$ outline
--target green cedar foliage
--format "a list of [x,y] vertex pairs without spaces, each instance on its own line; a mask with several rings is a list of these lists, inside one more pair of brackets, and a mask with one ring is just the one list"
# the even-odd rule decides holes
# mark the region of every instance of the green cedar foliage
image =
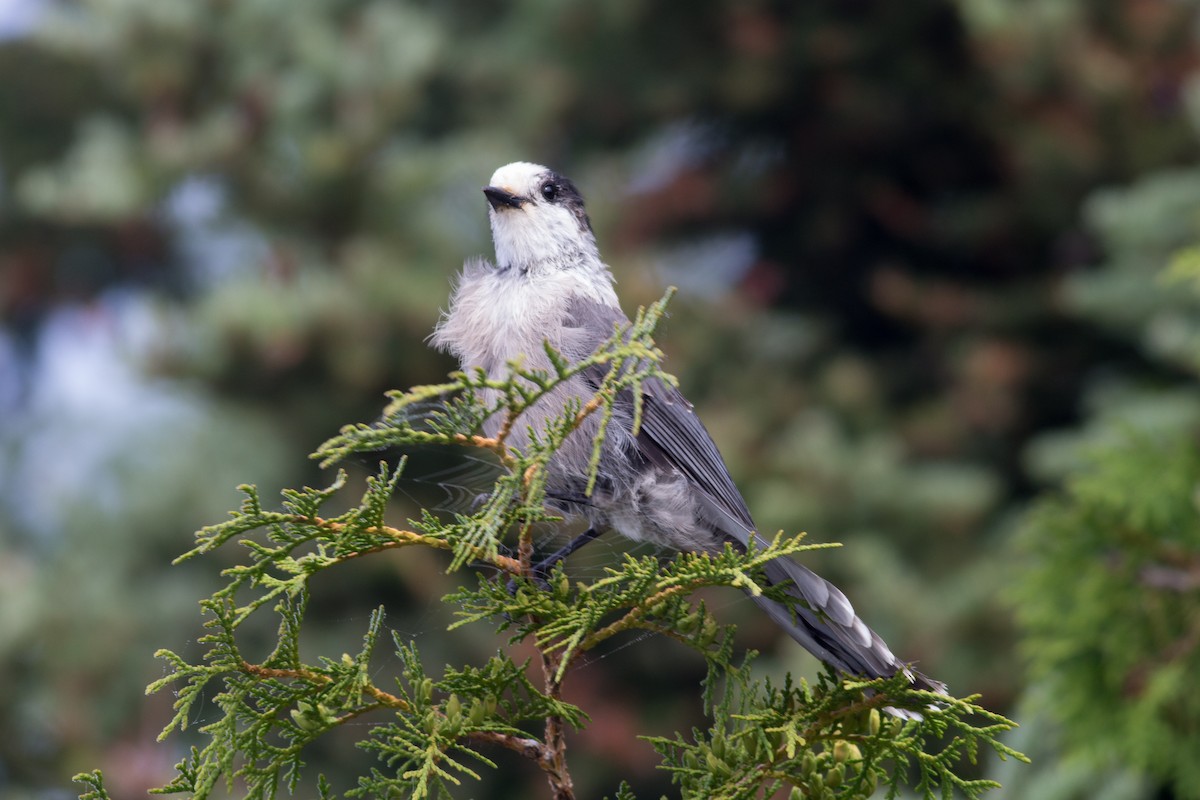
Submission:
[[1060,727],[1067,750],[1088,755],[1090,764],[1129,767],[1174,796],[1200,799],[1200,703],[1193,689],[1200,668],[1200,494],[1200,392],[1195,381],[1200,372],[1200,267],[1195,209],[1200,199],[1200,171],[1183,168],[1142,178],[1130,186],[1098,193],[1088,205],[1088,220],[1106,250],[1106,262],[1069,280],[1065,297],[1071,308],[1128,344],[1138,357],[1095,377],[1089,391],[1090,416],[1082,429],[1043,439],[1031,453],[1042,474],[1064,478],[1064,491],[1044,497],[1028,516],[1018,541],[1025,564],[1013,593],[1033,680],[1030,693]]
[[1179,797],[1200,797],[1200,699],[1194,690],[1195,676],[1200,673],[1200,617],[1196,614],[1200,584],[1200,519],[1197,514],[1200,456],[1193,434],[1173,441],[1130,433],[1124,442],[1093,452],[1088,467],[1072,477],[1063,496],[1044,500],[1032,514],[1021,536],[1032,564],[1022,577],[1017,597],[1034,679],[1044,686],[1074,745],[1107,761],[1111,755],[1174,784]]
[[[167,649],[158,652],[169,668],[147,691],[175,691],[175,714],[161,736],[187,728],[211,692],[220,716],[199,729],[207,740],[178,763],[176,778],[155,792],[206,799],[221,789],[257,799],[297,793],[333,796],[325,776],[305,773],[305,748],[333,729],[354,723],[359,745],[379,760],[346,797],[449,797],[496,763],[492,755],[506,748],[540,767],[555,798],[574,797],[564,733],[588,725],[588,711],[563,700],[562,689],[581,657],[615,637],[647,631],[674,638],[708,664],[703,701],[711,726],[672,737],[648,737],[684,797],[751,798],[790,790],[794,797],[860,798],[884,789],[893,798],[908,784],[924,797],[976,797],[998,784],[960,776],[983,745],[1003,757],[1023,757],[997,740],[1014,723],[965,700],[913,689],[903,677],[862,682],[827,673],[813,685],[786,678],[780,686],[753,676],[749,657],[735,655],[732,627],[721,625],[693,594],[703,587],[728,586],[759,594],[763,563],[813,548],[779,534],[763,549],[679,555],[670,561],[627,555],[596,579],[574,580],[559,565],[542,581],[531,573],[533,526],[553,520],[544,503],[545,466],[563,441],[590,413],[602,416],[597,452],[617,397],[649,379],[675,381],[659,369],[661,355],[650,336],[666,305],[663,298],[581,363],[571,364],[550,350],[553,372],[535,372],[515,364],[512,378],[497,381],[479,372],[454,374],[447,383],[394,393],[383,425],[350,425],[316,453],[326,464],[382,448],[428,444],[486,449],[502,467],[491,494],[472,511],[443,520],[430,513],[396,527],[385,518],[400,470],[380,465],[359,504],[340,514],[324,516],[328,503],[344,489],[344,471],[325,489],[285,490],[281,509],[267,509],[253,487],[242,487],[246,500],[230,520],[202,529],[188,560],[236,540],[246,548],[247,560],[224,571],[228,584],[200,603],[207,619],[206,654],[195,664]],[[416,646],[392,633],[394,680],[382,682],[370,659],[385,631],[383,607],[372,614],[359,653],[302,659],[300,643],[311,582],[339,563],[413,546],[447,550],[452,570],[473,569],[479,579],[443,598],[459,615],[450,632],[471,624],[495,624],[516,643],[531,643],[538,656],[522,661],[503,651],[485,662],[429,672]],[[577,372],[600,364],[611,369],[592,401],[573,404],[522,452],[507,447],[505,439],[523,411]],[[255,662],[243,650],[239,629],[253,616],[271,610],[278,618],[278,639],[268,656]],[[77,776],[94,800],[106,797],[99,772]],[[479,434],[480,422],[495,413],[506,421],[494,438]],[[903,722],[883,712],[894,707],[923,712],[924,720]],[[514,556],[501,544],[511,532],[518,538]],[[634,798],[634,788],[622,784],[617,797]]]

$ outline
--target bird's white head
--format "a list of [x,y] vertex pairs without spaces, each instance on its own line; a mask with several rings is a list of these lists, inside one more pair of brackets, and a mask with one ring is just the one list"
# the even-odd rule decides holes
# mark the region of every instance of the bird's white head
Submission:
[[494,173],[488,186],[483,189],[490,206],[489,215],[498,267],[503,270],[516,269],[522,272],[538,272],[582,267],[595,268],[601,266],[598,250],[581,195],[572,182],[547,167],[525,162],[515,162],[502,167]]

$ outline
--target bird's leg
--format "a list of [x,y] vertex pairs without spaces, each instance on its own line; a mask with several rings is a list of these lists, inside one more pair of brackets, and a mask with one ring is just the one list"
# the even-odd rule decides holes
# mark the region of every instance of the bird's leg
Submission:
[[553,568],[557,564],[588,543],[601,535],[601,531],[590,526],[588,529],[554,552],[545,557],[532,567],[531,571],[537,579],[543,580]]
[[[557,550],[543,558],[531,566],[531,578],[543,588],[547,587],[545,579],[554,566],[589,542],[600,536],[602,531],[595,528],[589,528]],[[507,587],[510,594],[515,593],[515,578],[509,581]]]

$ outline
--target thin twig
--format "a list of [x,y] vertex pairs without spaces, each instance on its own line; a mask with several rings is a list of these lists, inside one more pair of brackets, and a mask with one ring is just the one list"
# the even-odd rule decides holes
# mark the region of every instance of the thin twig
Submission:
[[[286,669],[272,668],[250,663],[243,660],[240,665],[243,671],[256,677],[284,680],[300,680],[319,685],[326,685],[332,681],[330,677],[324,674],[305,669]],[[371,684],[366,684],[362,690],[373,698],[379,705],[407,712],[412,710],[410,704],[404,700],[378,688]]]
[[[481,744],[489,744],[499,746],[517,753],[536,762],[548,774],[557,774],[562,771],[552,749],[536,739],[511,735],[495,731],[472,731],[464,734],[465,738]],[[273,668],[247,662],[243,660],[240,665],[243,672],[256,677],[280,680],[299,680],[322,686],[329,684],[332,680],[329,676],[306,669],[287,669]],[[408,713],[412,711],[411,705],[406,701],[371,684],[362,687],[362,691],[371,697],[381,707],[393,708]],[[355,717],[371,709],[360,709],[353,713]]]
[[[372,526],[361,530],[365,533],[381,534],[389,537],[394,541],[396,546],[424,545],[438,549],[452,550],[453,546],[449,541],[416,533],[411,531],[385,526]],[[489,554],[482,548],[472,548],[472,553],[475,559],[489,563],[511,574],[523,574],[520,562],[516,559],[498,554]],[[308,517],[296,516],[296,522],[314,525],[336,533],[344,532],[348,528],[345,524],[317,517]],[[342,558],[347,559],[389,548],[383,545],[377,547],[345,554]]]
[[[549,714],[546,721],[545,734],[548,762],[543,765],[554,800],[574,800],[574,787],[567,767],[566,756],[565,721],[559,714]],[[556,677],[560,668],[560,658],[552,653],[542,652],[542,661],[545,695],[556,701],[561,700],[561,681]]]

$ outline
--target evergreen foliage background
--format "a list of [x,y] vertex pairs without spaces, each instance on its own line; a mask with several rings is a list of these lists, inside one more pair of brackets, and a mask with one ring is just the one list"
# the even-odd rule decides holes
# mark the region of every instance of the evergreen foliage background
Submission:
[[[169,698],[142,694],[162,673],[155,649],[200,652],[196,601],[217,589],[212,564],[166,565],[192,544],[191,532],[237,506],[236,485],[255,482],[266,497],[280,487],[329,483],[305,456],[346,421],[373,419],[387,389],[440,380],[451,365],[423,345],[463,257],[491,251],[479,188],[497,165],[521,158],[555,165],[581,186],[628,311],[680,285],[659,339],[763,526],[847,545],[804,557],[841,586],[899,653],[1023,725],[1010,744],[1034,757],[1034,766],[986,765],[1014,797],[1196,797],[1197,709],[1184,701],[1197,650],[1196,383],[1197,122],[1196,3],[1161,0],[937,0],[794,3],[437,3],[247,0],[83,0],[42,8],[35,26],[0,43],[0,794],[16,797],[61,797],[73,772],[100,765],[118,798],[164,782],[180,753],[153,741],[171,715]],[[578,702],[620,697],[572,748],[592,755],[576,784],[611,792],[611,774],[668,792],[650,744],[631,735],[662,719],[664,733],[694,724],[696,674],[660,672],[671,644],[654,640],[612,652],[577,683]],[[314,649],[356,653],[369,615],[381,604],[434,663],[458,663],[494,650],[495,641],[445,641],[439,598],[455,587],[436,558],[417,556],[354,571],[309,602]],[[740,602],[719,609],[768,671],[815,675],[813,663]],[[352,750],[324,744],[312,763],[361,766]],[[496,785],[495,796],[523,796],[524,784]]]

